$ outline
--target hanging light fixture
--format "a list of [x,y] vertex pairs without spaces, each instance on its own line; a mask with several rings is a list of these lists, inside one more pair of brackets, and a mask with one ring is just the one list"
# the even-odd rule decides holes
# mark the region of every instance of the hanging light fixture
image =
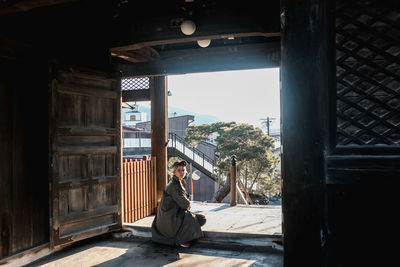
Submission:
[[196,26],[194,22],[190,20],[184,20],[181,25],[181,29],[182,33],[186,35],[190,35],[194,33],[196,29]]
[[206,39],[202,40],[197,40],[197,42],[199,46],[205,48],[203,47],[208,47],[210,45],[211,41],[210,39]]

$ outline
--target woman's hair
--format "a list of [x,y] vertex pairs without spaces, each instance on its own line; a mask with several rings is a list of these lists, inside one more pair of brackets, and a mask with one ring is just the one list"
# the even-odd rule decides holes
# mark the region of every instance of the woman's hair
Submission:
[[177,167],[181,166],[185,167],[187,164],[188,163],[184,160],[180,161],[178,161],[174,162],[171,168],[168,172],[168,173],[170,176],[171,178],[174,174],[174,170],[175,171]]
[[173,163],[172,168],[173,170],[178,167],[181,166],[185,167],[187,164],[188,163],[184,160],[180,161],[177,161]]

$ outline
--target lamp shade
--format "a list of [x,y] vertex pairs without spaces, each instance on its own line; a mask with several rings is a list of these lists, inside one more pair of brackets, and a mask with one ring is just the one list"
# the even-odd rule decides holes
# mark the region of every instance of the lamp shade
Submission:
[[194,33],[196,29],[196,26],[194,22],[190,20],[186,20],[184,21],[183,21],[181,25],[181,29],[182,33],[184,33],[186,35],[190,35]]
[[200,47],[208,47],[210,45],[211,41],[210,39],[207,39],[203,40],[198,40],[197,42]]

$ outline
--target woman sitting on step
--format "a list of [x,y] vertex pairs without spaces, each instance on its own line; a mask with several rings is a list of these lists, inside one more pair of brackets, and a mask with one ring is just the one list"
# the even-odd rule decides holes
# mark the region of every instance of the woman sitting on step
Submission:
[[190,212],[190,202],[184,186],[185,184],[184,178],[186,171],[186,161],[180,161],[173,163],[173,177],[166,187],[151,228],[152,232],[152,241],[169,245],[179,245],[183,247],[189,247],[190,245],[189,241],[203,237],[203,234],[201,228],[206,222],[205,216],[200,214],[194,214]]

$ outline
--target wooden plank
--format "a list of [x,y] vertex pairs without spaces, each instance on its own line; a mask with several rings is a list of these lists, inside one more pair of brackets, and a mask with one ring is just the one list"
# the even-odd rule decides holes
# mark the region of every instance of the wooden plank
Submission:
[[75,221],[76,222],[71,221],[70,223],[66,224],[61,224],[59,230],[59,234],[60,238],[61,238],[74,235],[77,236],[81,234],[83,234],[93,228],[96,227],[108,226],[117,223],[116,219],[114,214],[108,214],[106,215],[92,218],[87,220]]
[[49,131],[50,145],[49,149],[51,153],[50,157],[49,172],[49,190],[50,188],[49,197],[49,212],[50,244],[50,249],[54,249],[56,245],[56,240],[58,237],[59,220],[58,222],[59,214],[59,208],[58,197],[59,191],[58,187],[59,181],[59,167],[54,167],[59,165],[58,161],[58,157],[55,152],[57,148],[57,132],[56,134],[58,114],[59,112],[57,98],[58,100],[57,89],[58,83],[56,79],[52,79],[51,84],[50,95],[49,120],[50,124],[49,127]]
[[157,199],[158,193],[157,184],[157,180],[156,176],[157,172],[157,158],[153,156],[152,155],[153,167],[153,174],[152,172],[153,178],[153,212],[156,213],[157,211],[157,206],[158,204]]
[[159,55],[157,51],[151,47],[145,47],[143,48],[134,50],[126,51],[117,51],[111,52],[111,56],[113,56],[121,58],[133,63],[137,63],[139,62],[155,60],[155,59],[159,58]]
[[69,214],[66,216],[60,216],[59,221],[60,225],[67,224],[72,222],[76,222],[83,221],[96,217],[103,216],[110,214],[116,213],[118,210],[118,205],[112,205],[114,206],[110,206],[97,209],[89,211],[79,212]]
[[239,177],[238,182],[240,185],[244,190],[244,192],[251,205],[253,205],[253,202],[249,194],[247,193],[246,188],[242,182],[240,178]]
[[148,164],[147,157],[143,158],[144,178],[144,200],[145,198],[144,205],[144,217],[148,216],[148,196],[149,198],[148,191],[149,186],[148,183],[148,178],[149,178],[148,174],[148,170],[147,168]]
[[108,91],[114,91],[119,92],[113,89],[118,88],[120,80],[118,79],[113,79],[107,78],[108,74],[100,74],[100,76],[96,75],[94,76],[90,74],[80,74],[72,72],[58,72],[57,78],[60,83],[64,83],[78,85],[86,86],[92,88],[102,89]]
[[239,195],[239,196],[244,204],[247,206],[248,206],[248,204],[243,194],[243,193],[240,188],[238,184],[236,184],[236,189]]
[[122,229],[122,198],[121,200],[122,192],[121,176],[122,174],[122,164],[123,146],[122,137],[123,139],[122,132],[122,107],[121,84],[121,79],[117,77],[117,86],[113,88],[117,94],[114,107],[114,116],[113,121],[115,122],[115,126],[117,130],[115,137],[115,144],[117,148],[117,152],[114,159],[115,161],[115,169],[113,170],[116,174],[118,178],[118,183],[115,194],[117,199],[117,204],[118,208],[117,215],[118,224]]
[[149,166],[147,167],[148,173],[148,191],[147,189],[148,195],[148,214],[151,215],[152,213],[152,176],[151,163],[152,165],[151,159],[152,158],[148,157],[147,165]]
[[126,217],[126,171],[125,160],[123,160],[122,167],[122,197],[121,195],[122,201],[123,201],[121,205],[122,205],[122,212],[123,222],[127,222]]
[[102,89],[95,88],[81,85],[69,84],[65,83],[61,83],[58,87],[58,92],[62,94],[68,94],[86,96],[97,97],[104,98],[117,99],[118,94],[114,91],[110,91]]
[[102,136],[100,135],[114,136],[116,135],[118,131],[116,128],[96,127],[89,127],[69,126],[65,126],[61,127],[58,127],[55,132],[59,135],[72,135],[93,136]]
[[109,224],[103,225],[86,230],[78,231],[71,235],[65,235],[60,238],[56,240],[56,244],[55,248],[58,249],[66,246],[74,242],[78,241],[92,237],[107,233],[108,232],[120,229],[118,223],[111,223]]
[[138,171],[138,161],[133,162],[134,174],[132,178],[132,184],[134,185],[133,196],[134,205],[133,209],[134,215],[134,219],[135,221],[139,219],[139,211],[138,213],[139,207],[138,203],[139,201],[139,190]]
[[118,183],[118,179],[119,180],[117,176],[106,176],[101,178],[97,177],[95,178],[97,179],[87,180],[75,180],[69,181],[67,180],[59,183],[59,190],[64,190],[78,188],[84,186],[94,185],[98,185],[113,184]]
[[128,198],[129,216],[129,222],[132,222],[134,219],[134,204],[135,206],[134,193],[135,187],[134,183],[135,175],[134,162],[129,162],[128,169],[129,167],[129,173],[128,177],[129,177],[128,183],[129,181]]
[[117,82],[119,80],[115,78],[112,78],[109,74],[102,71],[96,71],[96,70],[79,67],[72,67],[67,70],[62,70],[64,69],[59,70],[57,74],[57,78],[61,80],[62,82],[68,80],[73,81],[79,83],[83,83],[97,81],[102,82],[102,83],[107,85],[107,88],[111,88],[110,89],[114,87],[113,83]]
[[117,152],[117,147],[115,146],[69,146],[67,147],[57,147],[56,151],[59,155],[76,154],[116,154]]
[[144,217],[143,214],[143,199],[144,201],[143,194],[143,170],[142,165],[143,167],[143,161],[138,161],[138,174],[139,188],[138,192],[139,198],[138,205],[139,203],[139,209],[138,214],[139,212],[139,217],[140,219]]
[[90,136],[86,135],[77,135],[79,136],[73,135],[59,135],[58,138],[58,142],[60,146],[67,146],[65,147],[72,146],[114,146],[115,144],[115,138],[114,136],[106,135],[99,135],[101,136],[94,135]]

